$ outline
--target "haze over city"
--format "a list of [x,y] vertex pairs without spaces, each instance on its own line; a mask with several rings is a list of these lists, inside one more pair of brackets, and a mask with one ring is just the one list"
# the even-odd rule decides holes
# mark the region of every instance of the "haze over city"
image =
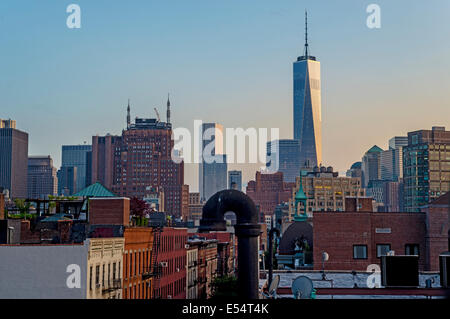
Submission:
[[[401,1],[377,1],[381,8],[381,29],[368,29],[366,23],[368,2],[350,1],[335,3],[325,2],[285,1],[281,4],[268,1],[247,1],[236,1],[221,2],[202,1],[148,2],[76,1],[82,9],[82,29],[70,30],[65,25],[67,3],[15,1],[1,1],[0,6],[0,39],[2,43],[0,93],[4,107],[0,108],[0,117],[17,120],[17,128],[29,132],[29,155],[51,155],[57,168],[61,164],[61,145],[91,143],[92,135],[119,134],[126,126],[126,105],[130,97],[132,117],[155,117],[154,106],[164,115],[167,92],[171,94],[173,126],[192,129],[194,119],[219,123],[225,127],[280,127],[280,138],[292,138],[292,63],[303,53],[304,37],[304,10],[308,8],[310,52],[321,62],[323,163],[343,173],[374,144],[386,149],[388,139],[411,131],[439,126],[450,127],[449,83],[450,27],[447,22],[450,3],[444,0],[432,3]],[[185,181],[194,191],[198,188],[197,166],[186,164]],[[254,178],[255,170],[261,165],[254,165],[243,170],[244,183]],[[241,169],[240,165],[229,165],[229,169]]]

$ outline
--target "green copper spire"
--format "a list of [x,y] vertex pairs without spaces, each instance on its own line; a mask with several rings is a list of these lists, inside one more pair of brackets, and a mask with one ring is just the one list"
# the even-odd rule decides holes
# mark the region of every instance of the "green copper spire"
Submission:
[[[299,189],[297,192],[295,196],[295,212],[294,221],[303,221],[307,220],[306,205],[307,207],[307,197],[303,189],[302,183],[303,171],[300,171],[300,182]],[[303,212],[299,215],[298,208],[299,203],[303,203]]]

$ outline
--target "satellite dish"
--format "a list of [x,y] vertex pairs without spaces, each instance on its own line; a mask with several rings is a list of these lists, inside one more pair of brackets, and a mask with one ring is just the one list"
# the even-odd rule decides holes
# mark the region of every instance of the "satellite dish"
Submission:
[[280,281],[280,276],[278,275],[276,275],[273,279],[270,286],[269,287],[268,292],[271,296],[272,295],[276,294],[276,291],[279,285]]
[[292,292],[294,296],[294,299],[311,299],[311,295],[313,291],[313,282],[308,277],[304,276],[299,276],[293,281],[292,288]]
[[275,299],[277,298],[277,294],[276,294],[278,286],[279,286],[280,278],[280,277],[278,274],[272,281],[270,286],[267,290],[267,292],[265,292],[263,291],[267,288],[268,282],[268,280],[266,280],[263,286],[261,291],[262,299]]

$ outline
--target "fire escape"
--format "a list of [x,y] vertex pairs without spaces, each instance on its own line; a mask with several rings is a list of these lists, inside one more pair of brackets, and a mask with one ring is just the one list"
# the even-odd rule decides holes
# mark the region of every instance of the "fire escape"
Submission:
[[163,228],[161,227],[153,227],[153,234],[154,238],[152,248],[149,267],[147,267],[145,271],[142,276],[143,281],[153,277],[151,291],[153,291],[152,295],[152,299],[158,299],[162,297],[159,294],[159,290],[160,280],[162,273],[162,267],[158,261],[158,254],[160,247],[161,236]]

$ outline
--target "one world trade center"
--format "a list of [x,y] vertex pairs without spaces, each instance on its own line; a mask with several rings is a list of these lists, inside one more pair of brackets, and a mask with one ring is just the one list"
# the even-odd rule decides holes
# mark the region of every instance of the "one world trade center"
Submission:
[[293,73],[294,81],[293,85],[294,125],[294,139],[299,141],[300,155],[300,165],[303,167],[309,167],[320,166],[322,163],[321,104],[321,91],[320,64],[314,56],[309,55],[307,21],[307,14],[305,11],[305,42],[304,55],[299,57],[293,64]]

